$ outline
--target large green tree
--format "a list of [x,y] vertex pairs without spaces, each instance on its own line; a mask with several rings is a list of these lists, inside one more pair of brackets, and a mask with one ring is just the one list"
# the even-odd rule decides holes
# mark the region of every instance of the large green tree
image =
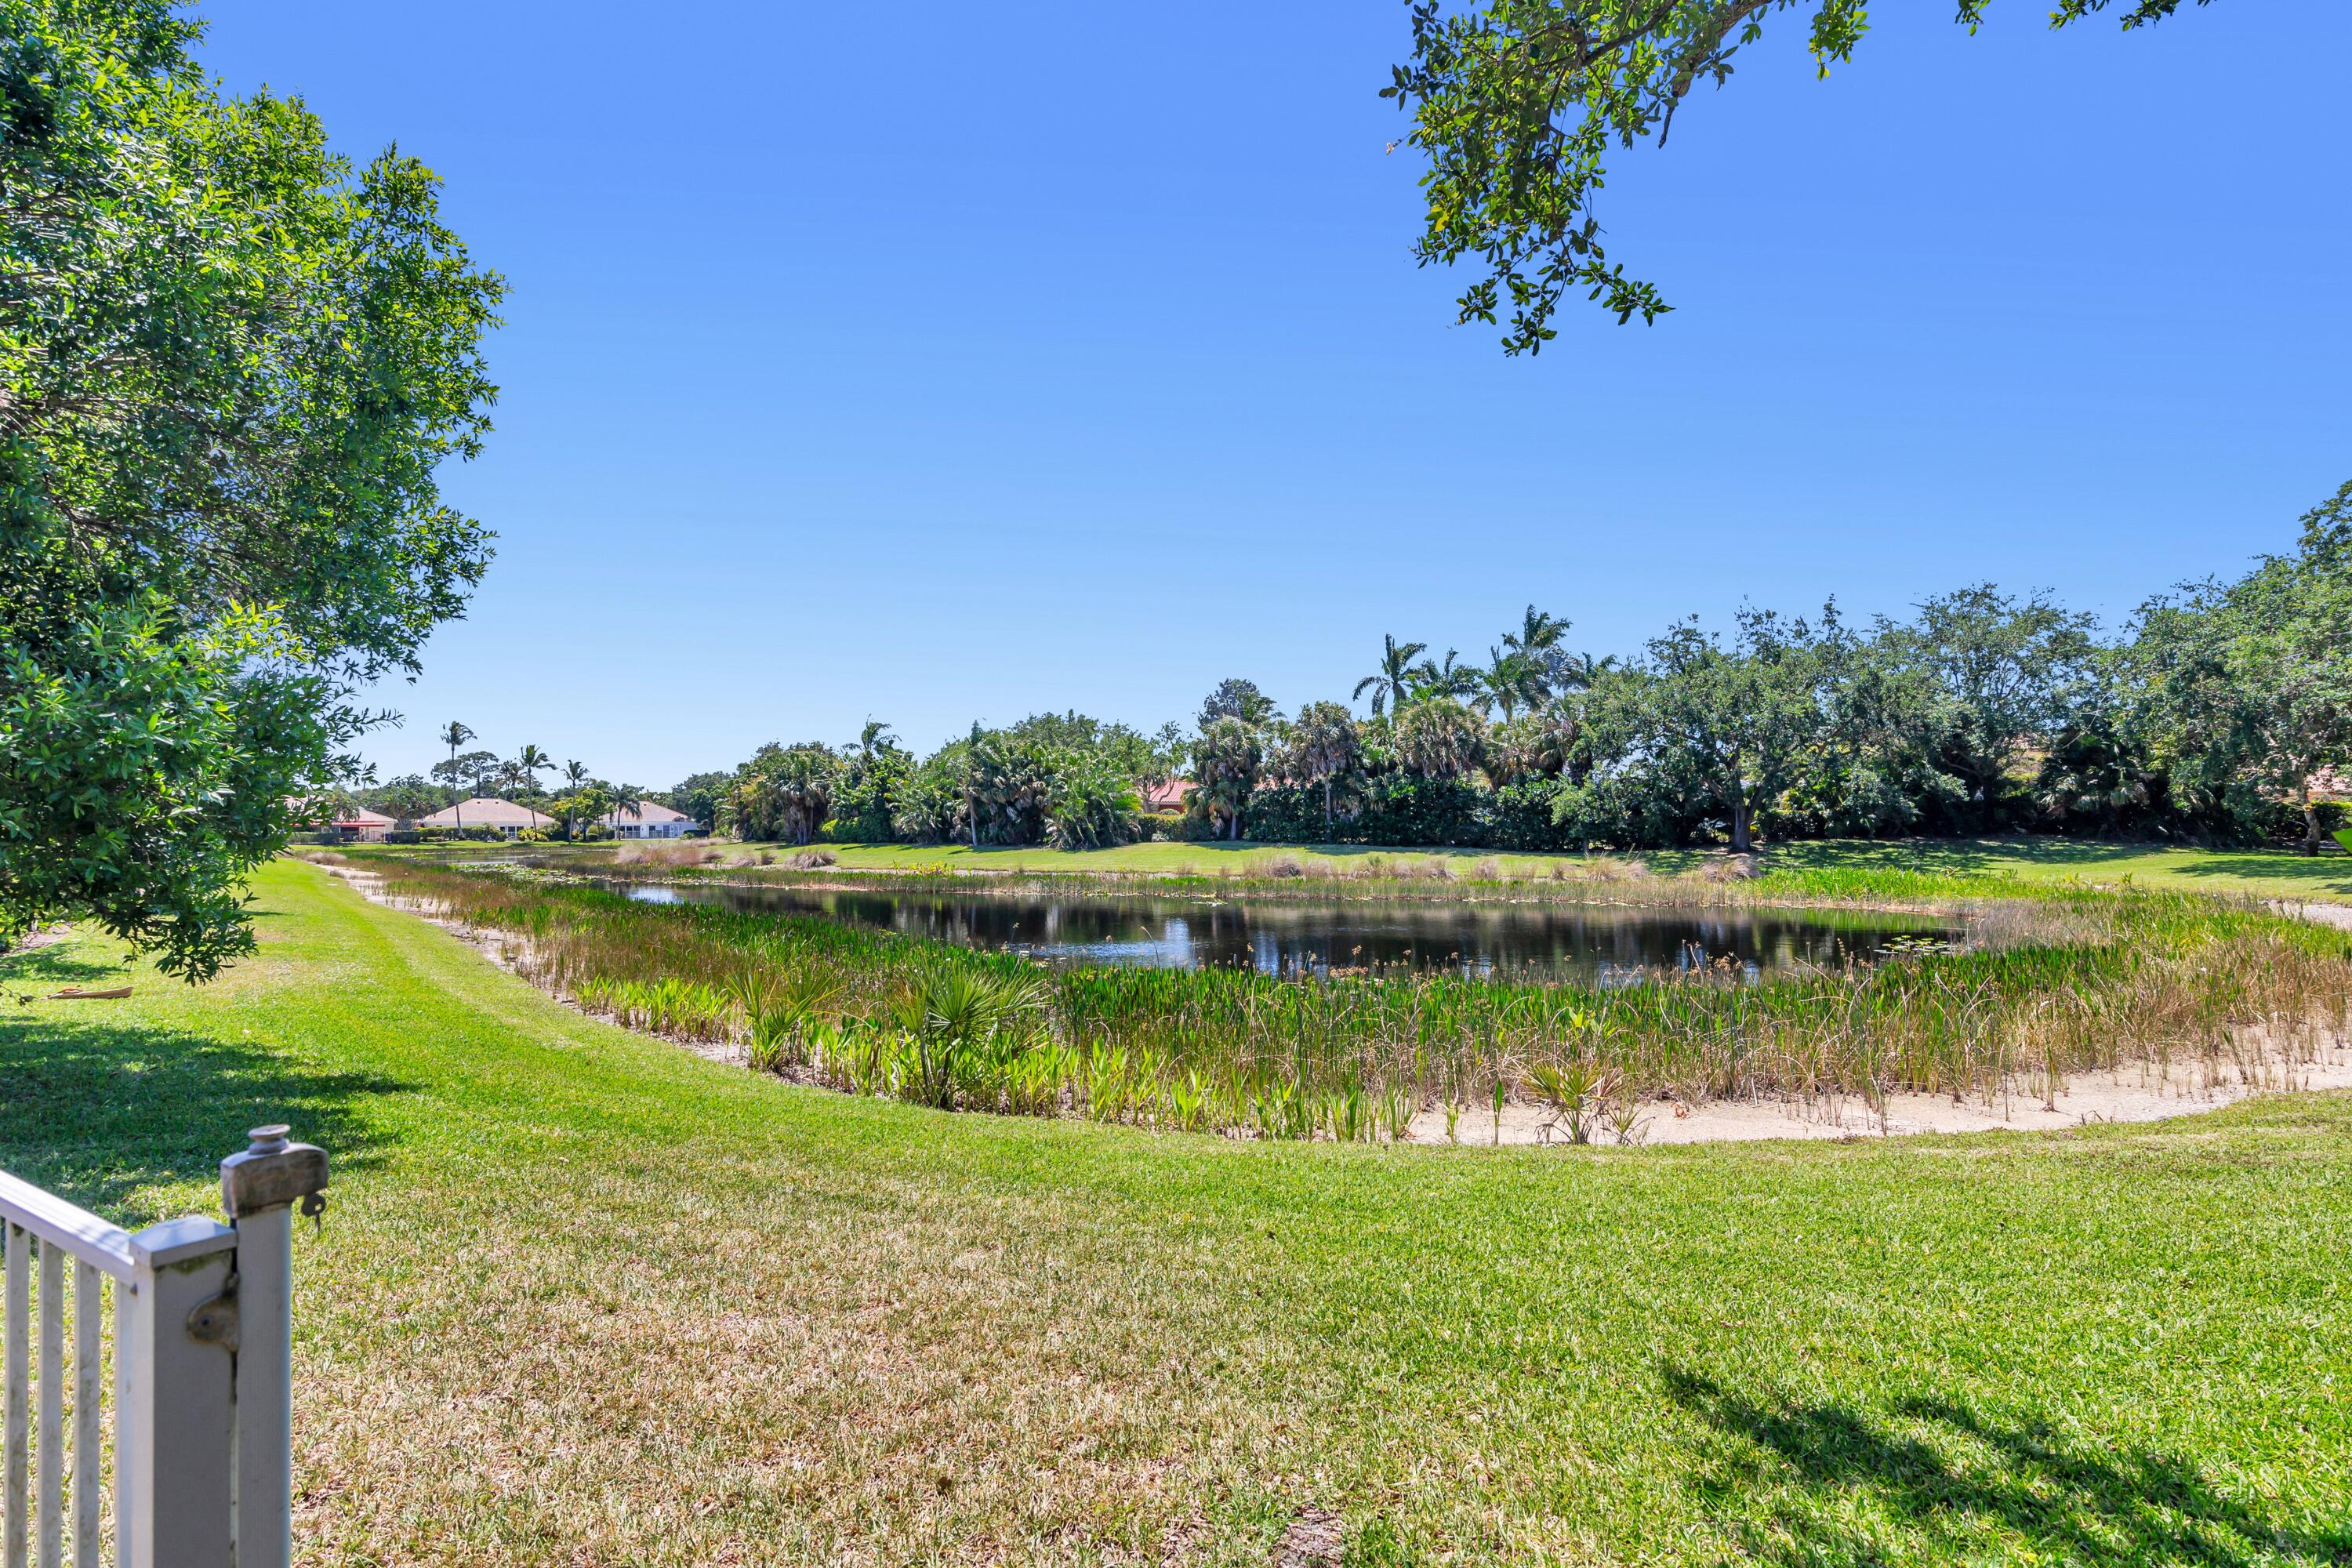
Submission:
[[[1495,323],[1506,317],[1505,351],[1532,353],[1557,334],[1551,321],[1563,299],[1580,292],[1624,322],[1637,314],[1648,321],[1671,309],[1656,289],[1608,258],[1593,208],[1613,149],[1667,135],[1675,113],[1696,86],[1727,82],[1737,51],[1760,37],[1766,18],[1789,10],[1809,13],[1809,45],[1821,71],[1848,59],[1868,28],[1864,0],[1413,0],[1412,56],[1382,91],[1413,117],[1406,141],[1428,157],[1424,228],[1415,251],[1423,265],[1474,261],[1485,274],[1458,298],[1458,321]],[[2171,16],[2182,0],[2058,0],[2049,17],[2056,27],[2112,9],[2128,29]],[[1989,0],[1956,0],[1957,21],[1973,29],[1982,18]]]
[[2303,818],[2305,851],[2315,854],[2325,842],[2311,785],[2320,769],[2352,764],[2352,482],[2305,516],[2296,553],[2265,559],[2236,583],[2197,584],[2144,606],[2131,653],[2157,724],[2167,737],[2172,773],[2190,797],[2220,795],[2238,784],[2260,797],[2292,802]]
[[1654,754],[1721,805],[1729,817],[1731,849],[1750,851],[1757,814],[1792,783],[1822,727],[1813,632],[1804,621],[1784,623],[1771,612],[1742,611],[1736,645],[1727,651],[1691,622],[1676,626],[1649,645],[1645,698]]
[[1998,825],[2004,795],[2024,787],[2018,771],[2027,751],[2055,737],[2097,682],[2095,618],[2065,609],[2039,590],[2020,597],[1984,584],[1929,598],[1907,624],[1881,620],[1875,628],[1879,653],[1894,668],[1891,694],[1927,762],[1960,783],[1976,828]]
[[493,395],[478,352],[501,289],[438,219],[431,171],[393,152],[358,169],[328,150],[324,127],[297,100],[222,97],[189,56],[199,27],[163,0],[0,0],[0,928],[57,914],[86,914],[120,937],[161,947],[166,969],[199,980],[252,946],[236,878],[283,843],[294,815],[286,801],[331,784],[345,743],[371,721],[351,694],[385,673],[412,672],[429,630],[459,612],[490,556],[485,530],[440,501],[436,469],[478,450]]

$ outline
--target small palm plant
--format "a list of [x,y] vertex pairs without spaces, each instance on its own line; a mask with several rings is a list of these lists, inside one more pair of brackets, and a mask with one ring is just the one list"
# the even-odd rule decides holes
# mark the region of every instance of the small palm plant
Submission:
[[733,1012],[740,1016],[746,1040],[746,1063],[757,1071],[775,1071],[804,1065],[810,1060],[813,1035],[822,1022],[820,1012],[836,997],[841,983],[805,973],[782,975],[760,964],[747,963],[730,974],[723,991]]
[[1572,1144],[1588,1144],[1601,1118],[1602,1104],[1617,1090],[1617,1075],[1591,1058],[1579,1056],[1560,1061],[1530,1063],[1526,1076],[1538,1096],[1555,1113],[1549,1125],[1565,1132]]

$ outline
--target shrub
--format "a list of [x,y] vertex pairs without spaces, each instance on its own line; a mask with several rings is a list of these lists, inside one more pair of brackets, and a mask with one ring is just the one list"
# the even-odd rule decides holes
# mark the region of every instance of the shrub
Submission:
[[1374,782],[1359,824],[1369,833],[1391,835],[1381,841],[1412,845],[1479,847],[1486,843],[1483,795],[1465,779],[1438,780],[1395,775]]
[[1495,848],[1528,852],[1560,851],[1582,847],[1580,840],[1570,840],[1554,816],[1554,804],[1563,785],[1557,780],[1535,779],[1516,783],[1496,791],[1486,804],[1486,844]]

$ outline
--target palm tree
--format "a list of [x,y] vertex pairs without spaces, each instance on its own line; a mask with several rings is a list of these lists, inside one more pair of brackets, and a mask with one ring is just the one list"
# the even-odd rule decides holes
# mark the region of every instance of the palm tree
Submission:
[[1459,663],[1458,649],[1448,648],[1442,666],[1425,659],[1411,672],[1412,685],[1409,695],[1415,700],[1433,697],[1461,698],[1475,693],[1481,681],[1476,668]]
[[525,782],[527,790],[537,792],[537,778],[541,773],[554,769],[554,761],[538,746],[527,743],[521,747],[514,762],[514,770]]
[[575,759],[567,761],[562,769],[562,777],[566,792],[566,840],[576,837],[577,805],[580,793],[591,779],[591,770],[583,763]]
[[979,849],[977,789],[977,774],[982,745],[982,730],[976,719],[972,723],[965,759],[965,800],[971,847],[975,851]]
[[1550,695],[1550,688],[1563,663],[1558,646],[1570,623],[1541,612],[1530,603],[1524,611],[1522,625],[1517,633],[1506,632],[1502,645],[1525,662],[1532,678],[1526,700],[1532,708]]
[[1215,718],[1202,731],[1193,745],[1193,771],[1197,784],[1197,797],[1213,825],[1223,818],[1226,838],[1238,840],[1244,813],[1255,788],[1264,759],[1261,732],[1237,718]]
[[1507,721],[1515,716],[1521,703],[1533,707],[1540,701],[1542,682],[1538,669],[1530,658],[1519,652],[1490,647],[1490,665],[1484,670],[1476,672],[1477,689],[1475,700],[1482,712],[1494,706],[1501,707]]
[[[458,748],[475,737],[475,732],[461,722],[454,721],[446,725],[438,737],[449,749],[453,775]],[[452,806],[457,813],[456,825],[462,829],[462,803]]]
[[620,817],[636,814],[649,798],[647,792],[634,784],[615,784],[604,786],[610,798],[611,821],[617,837],[619,830]]
[[1531,603],[1525,610],[1522,626],[1517,633],[1505,633],[1503,638],[1504,646],[1515,653],[1532,658],[1557,646],[1570,623],[1537,610]]
[[1433,695],[1419,699],[1397,716],[1395,742],[1397,752],[1408,772],[1426,779],[1444,781],[1465,776],[1483,761],[1485,739],[1483,723],[1476,715],[1450,696]]
[[1361,700],[1368,689],[1371,691],[1370,712],[1376,717],[1383,713],[1391,703],[1401,706],[1409,699],[1413,679],[1412,659],[1428,649],[1426,643],[1412,642],[1400,645],[1391,635],[1384,635],[1384,651],[1379,670],[1357,683],[1351,697]]
[[1292,727],[1291,749],[1303,777],[1321,784],[1324,799],[1327,840],[1332,830],[1334,781],[1354,771],[1360,763],[1361,753],[1356,724],[1346,709],[1338,703],[1318,701],[1303,705]]

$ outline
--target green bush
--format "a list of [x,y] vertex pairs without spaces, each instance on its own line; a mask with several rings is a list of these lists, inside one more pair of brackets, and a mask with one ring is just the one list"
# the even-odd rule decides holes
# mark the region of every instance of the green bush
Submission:
[[1484,846],[1487,841],[1483,795],[1465,781],[1418,779],[1400,773],[1377,776],[1360,788],[1352,815],[1335,815],[1327,830],[1320,786],[1297,785],[1261,791],[1253,796],[1245,816],[1244,836],[1256,842],[1316,842],[1417,847]]
[[1495,792],[1486,805],[1486,825],[1484,843],[1494,848],[1528,852],[1554,852],[1581,847],[1581,842],[1570,842],[1563,834],[1554,816],[1554,802],[1563,787],[1561,781],[1538,778],[1516,783]]

